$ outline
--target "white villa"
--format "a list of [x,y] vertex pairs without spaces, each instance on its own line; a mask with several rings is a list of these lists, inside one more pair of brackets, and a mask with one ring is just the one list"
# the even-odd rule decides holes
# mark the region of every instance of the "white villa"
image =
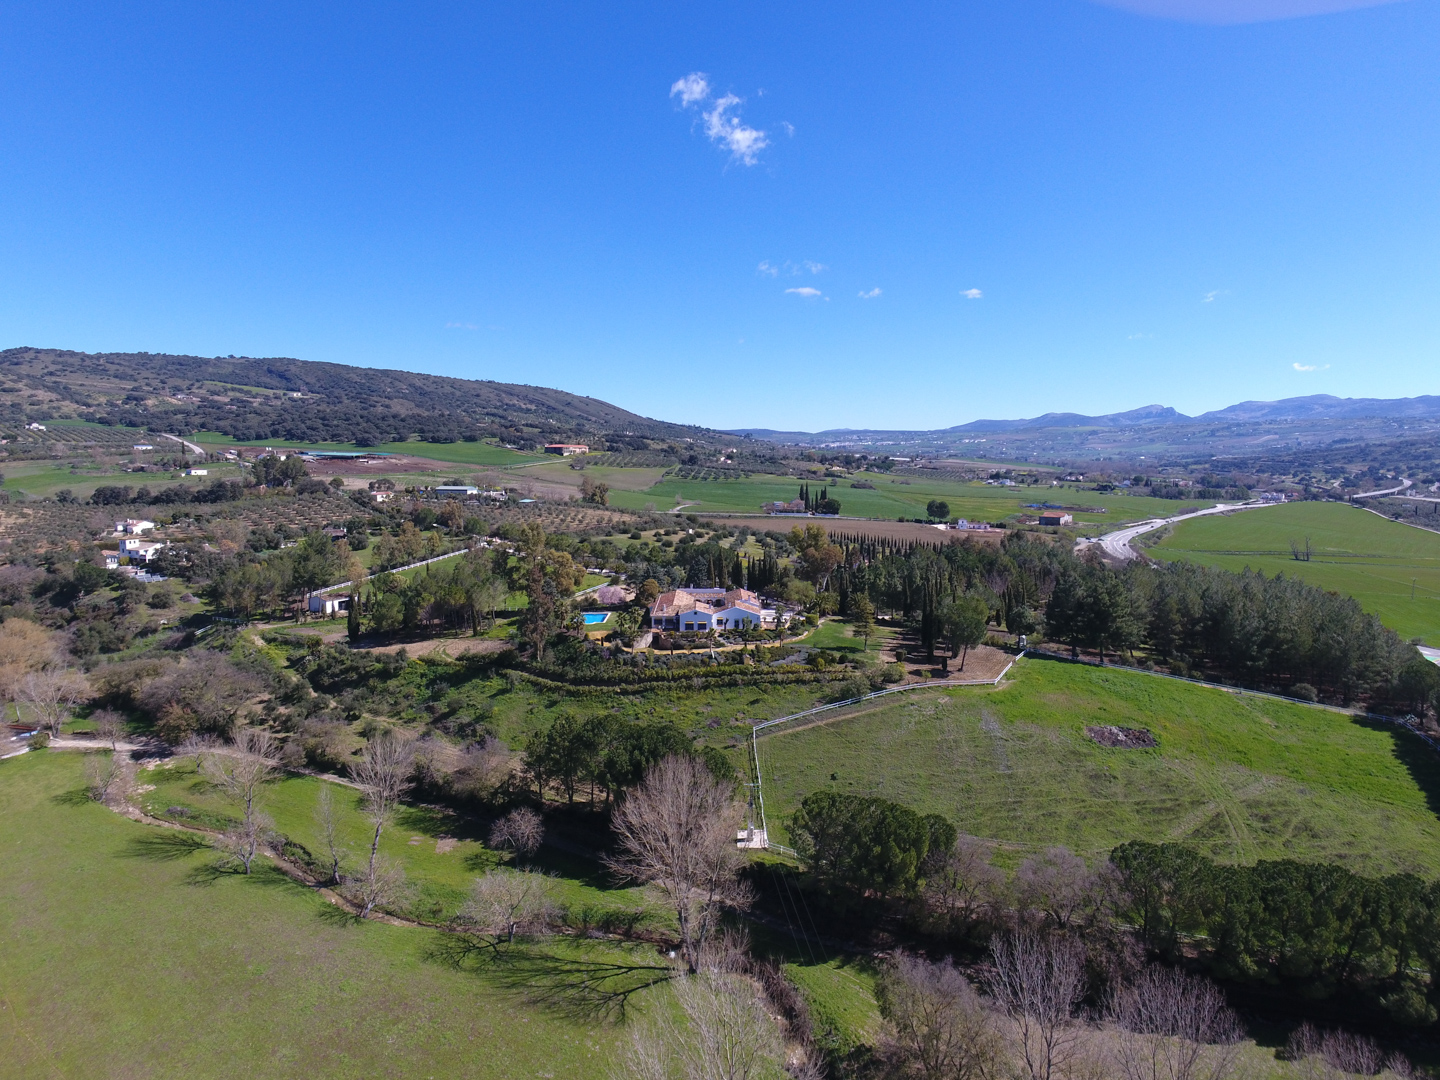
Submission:
[[125,537],[120,540],[118,557],[128,557],[132,564],[140,562],[147,563],[153,560],[160,550],[167,546],[164,542],[156,541],[147,541],[129,537]]
[[127,519],[115,522],[115,530],[116,534],[139,535],[149,530],[156,528],[156,522],[142,519]]
[[650,626],[654,629],[665,629],[687,632],[707,632],[713,629],[771,629],[777,625],[779,616],[777,610],[764,607],[755,593],[744,589],[688,588],[664,593],[650,606]]

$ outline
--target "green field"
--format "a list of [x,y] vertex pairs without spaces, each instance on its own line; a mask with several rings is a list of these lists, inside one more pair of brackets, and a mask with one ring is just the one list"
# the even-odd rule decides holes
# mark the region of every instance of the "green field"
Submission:
[[69,490],[79,499],[89,498],[96,487],[104,485],[128,486],[134,489],[144,486],[154,491],[184,483],[199,487],[218,479],[236,479],[240,476],[239,466],[222,464],[196,465],[208,469],[208,475],[203,477],[172,477],[169,472],[134,473],[82,466],[73,469],[69,460],[57,462],[21,461],[6,464],[3,470],[4,478],[0,488],[16,497],[44,498],[53,496],[61,490]]
[[[250,877],[209,872],[210,858],[180,834],[130,821],[76,795],[82,784],[80,754],[33,753],[0,764],[0,849],[5,852],[0,882],[0,1073],[9,1078],[129,1076],[314,1078],[600,1076],[624,1030],[612,1021],[526,1004],[519,992],[491,977],[441,962],[436,932],[352,921],[312,892],[264,866]],[[558,941],[550,951],[582,960],[653,963],[654,948]],[[642,1011],[652,990],[631,999]]]
[[192,441],[209,449],[220,450],[243,446],[263,446],[349,453],[365,452],[409,455],[438,461],[490,466],[508,466],[546,460],[543,455],[522,453],[484,442],[431,443],[416,441],[383,444],[372,447],[359,447],[352,443],[324,443],[269,439],[243,441],[215,432],[199,432],[188,437]]
[[[887,519],[925,517],[927,502],[938,498],[948,502],[951,516],[977,520],[1001,520],[1020,514],[1027,503],[1049,502],[1105,508],[1105,513],[1076,513],[1077,525],[1088,523],[1110,525],[1212,504],[1203,502],[1187,503],[1120,494],[1048,488],[1005,488],[983,484],[916,478],[896,478],[866,474],[865,481],[875,484],[875,489],[851,488],[848,480],[830,483],[830,494],[840,501],[843,516]],[[802,481],[777,476],[730,480],[683,481],[669,478],[643,490],[611,490],[610,504],[635,511],[652,502],[658,511],[674,510],[680,500],[689,512],[759,513],[762,503],[795,499]],[[816,493],[824,482],[811,481],[808,486]]]
[[[911,692],[864,706],[842,719],[764,738],[759,742],[770,827],[781,826],[806,793],[824,787],[889,798],[926,812],[942,812],[966,832],[1002,842],[1010,860],[1038,847],[1061,844],[1094,857],[1129,839],[1188,841],[1217,859],[1246,862],[1277,857],[1336,860],[1365,872],[1411,871],[1440,876],[1440,759],[1419,740],[1389,725],[1354,719],[1345,714],[1139,674],[1032,659],[1019,663],[1003,687]],[[1105,749],[1083,735],[1086,724],[1149,728],[1160,739],[1157,750]]]
[[[1158,559],[1190,561],[1234,571],[1249,567],[1273,575],[1280,572],[1353,597],[1404,638],[1420,637],[1430,645],[1440,645],[1440,534],[1402,524],[1354,506],[1340,503],[1302,502],[1228,515],[1200,518],[1181,523],[1149,551]],[[1309,539],[1313,557],[1307,562],[1292,558],[1290,542],[1302,544]]]

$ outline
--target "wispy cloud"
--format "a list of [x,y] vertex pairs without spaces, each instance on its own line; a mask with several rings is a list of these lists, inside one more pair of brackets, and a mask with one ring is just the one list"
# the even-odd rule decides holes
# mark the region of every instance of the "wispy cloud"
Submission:
[[1153,338],[1154,334],[1140,333],[1128,335],[1127,340],[1140,340]]
[[678,98],[682,108],[698,108],[704,123],[704,132],[712,142],[728,150],[732,159],[749,166],[757,165],[759,152],[770,145],[766,132],[746,125],[737,113],[744,100],[732,93],[716,98],[708,109],[700,106],[711,99],[712,89],[708,77],[704,73],[694,72],[675,81],[670,88],[670,98]]
[[677,80],[670,88],[670,97],[679,97],[681,106],[686,107],[707,99],[710,94],[710,87],[707,76],[703,73],[694,72]]
[[738,116],[728,115],[731,110],[743,103],[735,94],[727,94],[717,100],[709,111],[703,113],[706,135],[714,142],[724,146],[730,151],[732,159],[740,161],[749,167],[758,163],[759,151],[770,145],[765,132],[745,125]]
[[879,297],[882,292],[881,288],[876,287],[866,291],[862,291],[857,295],[862,299],[873,299]]
[[811,274],[817,274],[827,269],[826,265],[816,262],[808,260],[804,260],[803,265]]
[[777,276],[779,272],[779,268],[772,264],[767,260],[762,260],[757,267],[757,273],[773,277]]
[[821,290],[811,287],[805,287],[789,288],[785,290],[785,294],[792,294],[807,298],[816,298],[822,296]]
[[460,322],[447,322],[444,328],[451,329],[459,329],[475,331],[481,328],[477,325],[472,323]]
[[961,292],[962,296],[970,300],[980,300],[983,296],[983,291],[977,288],[970,288]]
[[1213,290],[1205,293],[1202,298],[1201,303],[1213,303],[1218,298],[1228,295],[1229,290]]
[[795,133],[795,126],[787,121],[781,121],[780,125],[784,130],[788,138],[789,137],[793,137]]
[[1332,366],[1328,364],[1322,365],[1306,365],[1296,362],[1292,364],[1293,369],[1298,372],[1310,372],[1327,370]]

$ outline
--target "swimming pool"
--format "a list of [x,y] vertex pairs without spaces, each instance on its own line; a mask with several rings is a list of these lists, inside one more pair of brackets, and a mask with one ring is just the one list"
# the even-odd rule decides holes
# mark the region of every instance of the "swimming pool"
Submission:
[[605,622],[609,618],[611,613],[607,612],[582,612],[584,622],[587,626],[599,624]]

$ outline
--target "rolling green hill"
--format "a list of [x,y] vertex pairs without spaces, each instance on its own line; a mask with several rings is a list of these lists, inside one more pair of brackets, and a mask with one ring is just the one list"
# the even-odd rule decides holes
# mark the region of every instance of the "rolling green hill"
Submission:
[[[1418,739],[1390,725],[1356,719],[1346,714],[1140,674],[1033,659],[1020,661],[1003,687],[919,692],[876,700],[839,720],[768,736],[759,742],[767,812],[777,835],[804,795],[821,788],[881,796],[926,812],[944,813],[964,832],[999,841],[1006,860],[1055,843],[1095,857],[1128,840],[1187,841],[1218,860],[1247,862],[1276,857],[1339,861],[1358,871],[1440,874],[1440,758]],[[1105,749],[1084,735],[1087,724],[1146,728],[1158,736],[1158,749]]]
[[705,429],[645,418],[597,399],[548,388],[282,358],[203,357],[142,353],[83,353],[60,349],[11,348],[0,354],[0,423],[70,417],[182,434],[213,430],[243,441],[359,442],[371,446],[416,436],[446,444],[477,436],[496,437],[520,445],[583,438],[614,448],[644,450],[651,440],[689,440],[705,446],[723,437]]
[[[1440,645],[1440,534],[1403,524],[1345,503],[1303,502],[1232,515],[1198,518],[1178,525],[1148,552],[1158,559],[1191,561],[1234,571],[1249,567],[1273,575],[1280,572],[1354,597],[1368,610],[1405,638],[1420,637],[1428,644]],[[1292,555],[1291,542],[1303,547],[1308,540],[1312,553],[1308,561],[1299,561]]]

